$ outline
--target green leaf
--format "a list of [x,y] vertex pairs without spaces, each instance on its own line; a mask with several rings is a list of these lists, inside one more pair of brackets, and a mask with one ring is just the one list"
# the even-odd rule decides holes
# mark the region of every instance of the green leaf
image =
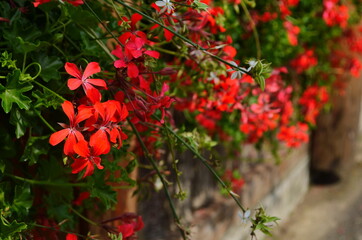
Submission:
[[20,70],[15,70],[13,73],[8,75],[7,78],[7,84],[8,85],[4,86],[0,83],[0,98],[2,99],[2,103],[1,104],[5,112],[8,113],[11,111],[14,102],[18,105],[20,109],[24,109],[28,110],[30,107],[31,99],[26,96],[25,97],[22,93],[26,92],[32,89],[33,87],[32,85],[28,84],[20,84],[20,81],[19,81],[21,73]]
[[34,43],[26,41],[21,37],[18,36],[16,39],[19,41],[19,45],[18,47],[20,48],[21,52],[26,53],[33,51],[39,48],[40,44],[40,42]]
[[16,212],[17,214],[22,215],[27,215],[29,210],[32,205],[32,199],[31,195],[30,186],[22,186],[16,185],[15,188],[15,194],[13,202],[11,206],[11,210]]
[[110,186],[106,185],[101,185],[91,189],[91,197],[95,197],[100,199],[107,209],[108,209],[117,202],[116,199],[116,192],[112,190]]
[[135,160],[130,161],[126,167],[126,171],[129,175],[135,168],[135,166],[136,168],[138,164],[137,160],[133,159]]
[[40,75],[44,81],[48,82],[51,80],[58,80],[60,79],[60,75],[58,70],[63,66],[63,62],[58,57],[54,56],[40,55],[38,61],[42,68]]
[[21,161],[25,161],[29,162],[29,166],[37,163],[41,155],[45,155],[48,153],[50,146],[48,142],[49,136],[41,136],[39,137],[35,136],[31,136],[28,140],[25,147],[24,152],[21,158]]
[[[1,128],[0,129],[0,137],[1,135],[0,142],[0,148],[1,156],[0,164],[1,166],[2,161],[1,160],[6,161],[6,159],[15,157],[17,153],[17,147],[13,138],[13,135],[11,135],[9,130],[3,127]],[[4,170],[0,167],[0,171],[2,171]],[[5,163],[4,166],[5,168]]]
[[66,4],[66,7],[71,18],[75,23],[83,25],[91,28],[92,27],[96,27],[98,23],[97,19],[94,17],[90,11],[82,10],[81,8],[72,6],[71,4]]
[[0,215],[0,239],[10,239],[8,240],[14,239],[14,234],[21,232],[26,229],[27,229],[27,225],[23,222],[18,223],[15,219],[11,224],[3,215]]
[[8,69],[12,68],[16,69],[17,68],[16,65],[16,60],[12,60],[12,54],[7,52],[8,51],[6,51],[1,54],[0,59],[1,67],[7,67]]
[[37,99],[33,105],[35,109],[37,109],[43,107],[43,106],[47,108],[52,107],[55,109],[56,109],[61,105],[62,101],[62,100],[56,97],[54,97],[53,93],[44,88],[42,92],[38,90],[32,92],[32,96]]
[[108,185],[104,183],[104,176],[105,178],[104,171],[102,172],[98,172],[94,173],[91,177],[88,177],[90,181],[92,186],[90,189],[91,197],[95,197],[100,199],[100,200],[104,205],[106,209],[108,209],[117,202],[117,197],[116,192],[112,190],[111,186]]
[[23,136],[24,136],[29,126],[30,121],[28,117],[29,116],[26,116],[25,112],[21,111],[20,109],[16,108],[15,110],[11,111],[10,119],[10,123],[15,126],[15,134],[18,139]]
[[192,3],[192,7],[199,11],[206,11],[208,9],[208,5],[204,3],[200,2],[200,0],[196,0]]

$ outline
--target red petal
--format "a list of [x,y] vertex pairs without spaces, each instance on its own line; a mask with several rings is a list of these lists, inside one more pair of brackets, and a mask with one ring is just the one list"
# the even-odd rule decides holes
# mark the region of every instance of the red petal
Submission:
[[78,68],[75,64],[67,62],[65,65],[65,69],[67,73],[74,77],[79,78],[77,79],[81,79],[81,74]]
[[135,78],[139,75],[139,71],[137,65],[131,62],[128,64],[127,75],[131,78]]
[[69,129],[64,129],[54,133],[50,136],[49,143],[54,146],[58,144],[62,141],[67,137],[69,133]]
[[87,90],[86,94],[88,98],[92,103],[93,104],[94,104],[101,101],[101,95],[99,91],[97,89],[93,88],[88,90]]
[[134,228],[133,224],[127,223],[125,223],[123,224],[119,226],[118,225],[118,230],[121,234],[122,233],[123,238],[126,238],[132,236],[134,233]]
[[123,52],[121,47],[119,45],[113,50],[112,50],[111,54],[112,54],[119,58],[124,58]]
[[160,55],[159,52],[151,50],[148,50],[144,52],[146,54],[154,58],[158,59]]
[[84,177],[92,175],[94,171],[94,167],[93,162],[92,164],[89,160],[87,163],[85,172],[82,178],[86,178]]
[[104,115],[106,115],[104,107],[104,104],[100,103],[96,103],[95,105],[94,103],[94,108],[96,112],[100,114],[103,120],[107,117]]
[[71,164],[72,169],[72,173],[78,173],[84,169],[88,164],[89,161],[85,158],[79,158],[74,160],[73,164]]
[[75,234],[71,234],[69,232],[66,236],[66,240],[78,240],[78,238]]
[[105,88],[106,90],[107,88],[107,86],[105,81],[101,79],[87,79],[87,82],[93,85]]
[[92,108],[90,107],[80,107],[82,108],[78,108],[78,113],[75,119],[74,125],[76,125],[81,122],[91,117],[92,116],[93,116]]
[[70,121],[70,125],[72,125],[74,121],[74,108],[72,103],[68,101],[66,101],[62,104],[62,108],[64,112],[67,116]]
[[103,169],[104,168],[101,164],[101,158],[99,157],[93,157],[93,161],[95,165],[96,165],[98,169]]
[[126,118],[129,114],[129,113],[126,106],[123,104],[122,103],[122,107],[120,115],[120,121],[125,120],[123,119],[127,119]]
[[78,88],[82,83],[83,82],[79,79],[73,78],[69,78],[71,79],[68,79],[67,85],[70,90],[74,90]]
[[82,78],[85,79],[92,75],[101,71],[101,69],[98,63],[96,62],[93,62],[89,63],[84,71]]
[[65,142],[64,148],[63,150],[65,154],[66,155],[68,156],[74,153],[74,149],[73,149],[75,145],[77,142],[75,134],[70,133],[68,136],[68,137]]
[[75,131],[74,134],[76,138],[76,140],[77,142],[82,141],[84,141],[84,137],[81,132],[77,131]]
[[128,39],[133,35],[131,32],[126,32],[119,37],[119,41],[123,44],[125,44]]
[[133,26],[133,28],[135,24],[143,18],[142,15],[141,15],[137,13],[133,14],[131,17],[131,21]]
[[164,35],[166,39],[166,41],[171,41],[174,35],[173,33],[166,29],[164,29]]
[[125,67],[127,66],[124,60],[116,60],[114,63],[114,67],[116,68],[120,68]]
[[76,153],[81,156],[84,157],[89,157],[90,155],[90,151],[88,145],[88,143],[87,142],[83,140],[84,141],[79,141],[79,142],[75,144],[73,148],[75,152]]
[[103,131],[102,130],[98,130],[96,133],[91,136],[90,141],[90,146],[94,147],[93,148],[93,154],[94,156],[98,156],[103,154],[107,154],[110,150],[110,144],[108,140],[107,134]]

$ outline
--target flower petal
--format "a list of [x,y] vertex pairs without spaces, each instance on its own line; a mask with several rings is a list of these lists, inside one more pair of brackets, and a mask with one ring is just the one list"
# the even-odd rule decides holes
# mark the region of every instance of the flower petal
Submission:
[[107,85],[105,81],[102,79],[87,79],[87,82],[91,84],[96,86],[103,87],[105,89],[107,89]]
[[76,158],[78,159],[74,159],[74,161],[71,165],[72,169],[72,173],[78,173],[84,169],[87,165],[88,164],[88,160],[85,158]]
[[127,75],[131,78],[135,78],[139,75],[139,71],[137,65],[131,62],[128,64]]
[[80,71],[76,65],[72,63],[67,62],[65,65],[65,69],[67,73],[74,77],[79,78],[77,79],[81,79],[81,75]]
[[91,136],[90,141],[90,145],[93,149],[93,152],[94,156],[98,156],[103,154],[107,154],[110,150],[110,144],[106,133],[104,132],[106,131],[99,130]]
[[81,156],[84,157],[89,157],[90,155],[90,151],[88,145],[88,143],[87,142],[83,140],[84,141],[79,141],[79,142],[75,144],[73,148],[75,152],[76,153]]
[[79,79],[75,78],[72,78],[68,79],[67,85],[70,90],[74,90],[78,88],[82,83],[83,82]]
[[69,129],[63,129],[59,131],[54,133],[50,136],[49,143],[54,146],[58,144],[62,141],[67,137],[69,133]]
[[74,146],[77,142],[75,134],[72,134],[70,131],[70,135],[69,133],[68,137],[65,142],[63,150],[65,155],[67,155],[68,156],[73,154],[74,152]]
[[66,101],[62,104],[62,108],[64,112],[67,116],[70,121],[70,125],[73,125],[74,119],[74,109],[73,105],[70,101]]
[[83,79],[85,79],[92,75],[101,71],[101,69],[98,63],[96,62],[92,62],[90,63],[89,63],[84,71],[82,78]]
[[159,52],[151,50],[146,50],[144,53],[154,58],[158,59],[160,55]]

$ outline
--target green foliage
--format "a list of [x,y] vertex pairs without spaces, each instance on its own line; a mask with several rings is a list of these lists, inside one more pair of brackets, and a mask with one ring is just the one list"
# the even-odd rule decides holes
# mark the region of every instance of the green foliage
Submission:
[[30,91],[33,87],[33,86],[27,83],[23,84],[20,78],[21,74],[20,70],[17,69],[10,74],[8,74],[6,79],[7,83],[6,86],[0,84],[0,98],[2,99],[2,103],[1,104],[5,112],[8,113],[12,110],[13,103],[17,104],[20,109],[23,109],[28,110],[30,107],[31,99],[23,94],[25,92]]
[[256,213],[254,217],[254,218],[251,219],[252,224],[251,228],[252,228],[251,236],[255,236],[255,231],[259,230],[265,234],[269,236],[271,236],[271,235],[270,231],[272,226],[271,223],[272,223],[276,224],[278,220],[281,220],[279,218],[271,216],[266,215],[265,211],[263,207],[259,207],[261,208],[256,209]]

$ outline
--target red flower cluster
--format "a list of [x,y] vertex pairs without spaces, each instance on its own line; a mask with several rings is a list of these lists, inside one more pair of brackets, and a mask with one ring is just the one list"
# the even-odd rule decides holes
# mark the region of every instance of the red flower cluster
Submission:
[[119,233],[122,233],[122,239],[126,240],[130,240],[135,239],[135,233],[141,230],[144,226],[144,224],[141,216],[139,216],[133,213],[124,213],[120,218],[120,219],[122,222],[122,224],[118,226],[118,229],[117,229]]
[[279,7],[281,18],[284,19],[288,16],[291,15],[290,7],[294,7],[298,5],[299,4],[299,0],[279,0]]
[[252,95],[257,96],[257,102],[249,106],[251,107],[244,107],[241,112],[241,117],[242,121],[240,125],[240,130],[248,136],[248,142],[254,143],[260,140],[266,131],[270,131],[275,129],[281,124],[283,125],[288,123],[293,112],[293,109],[291,99],[292,88],[290,86],[286,87],[284,85],[281,74],[287,72],[287,68],[274,69],[270,78],[266,79],[266,87],[264,91],[262,91],[258,88],[256,88],[252,91]]
[[98,169],[102,169],[100,154],[107,154],[110,150],[111,144],[116,145],[118,148],[122,146],[122,141],[128,137],[123,132],[119,124],[125,120],[128,115],[128,111],[124,103],[113,100],[109,100],[105,102],[101,102],[101,96],[98,90],[95,86],[103,88],[107,87],[105,81],[101,79],[88,79],[91,75],[100,71],[98,63],[93,62],[88,64],[83,74],[73,63],[66,63],[65,68],[68,73],[74,77],[68,80],[68,86],[71,90],[75,90],[82,85],[87,97],[79,102],[79,106],[74,106],[72,102],[66,101],[62,104],[62,108],[69,120],[69,124],[59,123],[64,129],[52,134],[49,140],[50,144],[54,146],[65,140],[64,149],[64,154],[73,158],[74,162],[71,166],[73,170],[72,173],[78,173],[85,169],[84,177],[91,175],[94,170],[94,164]]
[[301,73],[317,65],[318,61],[314,53],[314,50],[310,49],[305,49],[305,51],[299,55],[294,59],[291,62],[291,66],[295,69],[297,73]]
[[300,32],[300,28],[298,26],[294,26],[290,21],[285,21],[283,24],[283,25],[287,32],[288,39],[291,45],[293,46],[297,46],[298,44],[298,39],[297,37]]
[[289,126],[281,126],[279,133],[277,135],[278,140],[283,141],[285,142],[288,147],[298,147],[303,143],[309,142],[308,125],[304,123],[298,123],[297,125],[288,127]]
[[315,85],[307,88],[299,100],[299,104],[301,104],[303,108],[303,112],[305,117],[305,121],[313,125],[317,124],[316,123],[316,118],[319,114],[320,111],[323,107],[328,101],[329,99],[329,95],[327,90],[324,86],[320,87]]
[[339,2],[339,0],[324,0],[323,2],[324,8],[323,15],[323,19],[328,26],[333,26],[338,25],[343,28],[347,27],[347,22],[349,18],[348,7],[344,5],[337,5]]

